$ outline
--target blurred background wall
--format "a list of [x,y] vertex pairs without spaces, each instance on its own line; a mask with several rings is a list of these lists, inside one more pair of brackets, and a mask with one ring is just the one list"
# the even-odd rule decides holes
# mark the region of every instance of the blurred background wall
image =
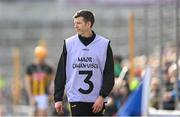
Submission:
[[[111,1],[105,0],[0,0],[0,65],[3,70],[7,72],[8,77],[12,77],[12,62],[13,48],[18,47],[20,50],[21,68],[22,74],[27,65],[33,60],[33,49],[37,44],[40,39],[44,39],[46,41],[49,51],[49,55],[48,59],[52,61],[55,64],[57,64],[60,54],[62,50],[63,40],[76,33],[73,28],[73,21],[72,17],[75,12],[80,9],[87,9],[92,10],[95,14],[96,20],[94,28],[95,32],[108,38],[111,40],[112,48],[115,55],[121,55],[128,58],[128,25],[129,15],[132,11],[135,17],[135,51],[136,55],[144,55],[156,48],[159,44],[159,25],[161,21],[159,16],[160,12],[160,5],[156,4],[138,4],[138,0],[137,0],[137,4],[129,4],[132,3],[127,1],[122,0],[122,3],[118,2],[118,0]],[[163,26],[164,35],[163,42],[166,43],[170,42],[175,41],[175,4],[172,2],[163,5],[163,20],[162,24],[167,24]]]

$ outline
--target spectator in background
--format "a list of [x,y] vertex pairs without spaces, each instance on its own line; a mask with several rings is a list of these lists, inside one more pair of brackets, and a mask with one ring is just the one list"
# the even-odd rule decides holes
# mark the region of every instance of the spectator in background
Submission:
[[111,93],[109,96],[108,101],[106,105],[105,117],[106,116],[112,116],[116,114],[116,113],[122,105],[123,105],[130,93],[130,91],[128,83],[126,80],[123,80],[119,81],[115,80],[115,84]]
[[135,76],[129,84],[129,88],[132,93],[134,90],[136,90],[136,89],[139,85],[140,81],[141,83],[142,77],[142,68],[138,67],[136,68],[135,69]]
[[123,59],[121,56],[114,56],[114,74],[115,78],[118,78],[120,73],[121,73],[122,68],[121,63]]
[[34,115],[39,116],[45,116],[47,115],[47,111],[49,106],[49,89],[50,83],[53,78],[53,74],[54,72],[51,66],[47,64],[45,60],[47,56],[47,48],[44,46],[38,46],[34,49],[35,61],[27,67],[26,74],[26,88],[28,93],[30,104],[33,104],[31,105],[35,106],[35,110],[36,110]]
[[150,99],[150,106],[155,108],[158,109],[159,109],[159,102],[160,94],[159,96],[160,92],[159,94],[160,90],[160,80],[158,78],[154,77],[153,76],[151,83]]
[[1,98],[0,103],[2,103],[3,102],[2,98],[3,100],[4,91],[5,93],[6,84],[6,80],[4,75],[0,74],[0,100]]
[[174,110],[175,108],[175,98],[174,98],[175,96],[174,83],[176,83],[176,79],[175,81],[177,75],[176,74],[177,70],[176,68],[176,64],[171,64],[168,68],[166,72],[165,79],[165,93],[163,95],[163,108],[169,110]]
[[[0,104],[4,104],[5,102],[6,97],[5,96],[5,88],[7,88],[6,85],[6,79],[5,74],[1,73],[3,74],[0,74]],[[0,116],[3,116],[3,114],[5,110],[4,111],[3,107],[0,106]]]

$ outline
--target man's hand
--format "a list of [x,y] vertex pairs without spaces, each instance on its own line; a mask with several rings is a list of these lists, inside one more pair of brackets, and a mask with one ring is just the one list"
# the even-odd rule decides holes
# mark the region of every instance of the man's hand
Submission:
[[93,108],[93,112],[96,113],[100,112],[102,110],[104,103],[104,98],[101,96],[99,96],[96,100],[92,108]]
[[63,110],[63,105],[61,101],[57,101],[59,102],[55,102],[55,108],[58,114],[63,114],[64,113]]

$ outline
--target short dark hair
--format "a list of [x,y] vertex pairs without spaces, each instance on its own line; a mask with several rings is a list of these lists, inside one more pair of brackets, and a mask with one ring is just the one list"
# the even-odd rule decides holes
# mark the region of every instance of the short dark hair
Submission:
[[77,11],[74,15],[73,18],[83,17],[85,22],[86,22],[90,21],[91,23],[91,27],[92,27],[95,21],[94,15],[91,11],[87,10],[81,10]]

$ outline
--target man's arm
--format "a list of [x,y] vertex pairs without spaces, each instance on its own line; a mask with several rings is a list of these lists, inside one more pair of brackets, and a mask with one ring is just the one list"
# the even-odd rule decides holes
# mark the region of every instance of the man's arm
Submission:
[[114,85],[114,66],[113,55],[112,50],[110,46],[110,42],[108,45],[107,54],[105,66],[105,68],[103,72],[103,79],[102,86],[100,92],[100,96],[102,96],[104,98],[108,96],[112,89]]
[[66,61],[67,53],[65,44],[64,42],[63,51],[60,58],[58,65],[56,74],[54,82],[54,100],[55,102],[62,101],[63,99],[64,92],[66,80]]

